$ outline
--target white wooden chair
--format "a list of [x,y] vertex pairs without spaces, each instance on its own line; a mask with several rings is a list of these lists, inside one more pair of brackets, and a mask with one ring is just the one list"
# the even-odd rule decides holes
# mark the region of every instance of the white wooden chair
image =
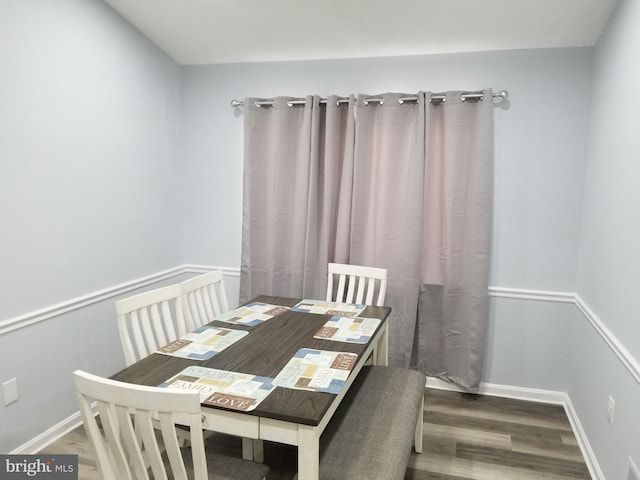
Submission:
[[179,284],[159,288],[123,299],[116,302],[116,309],[119,332],[126,363],[130,365],[154,352],[159,348],[175,340],[187,332],[184,323],[181,312],[177,310],[177,300],[181,292]]
[[[327,291],[326,300],[347,303],[352,303],[379,306],[383,306],[385,298],[387,281],[387,269],[371,267],[345,264],[329,263],[328,268]],[[337,278],[337,287],[333,286]]]
[[[200,400],[198,392],[186,390],[171,390],[119,382],[76,370],[74,377],[84,427],[91,444],[101,478],[112,480],[166,479],[171,478],[184,480],[190,478],[195,480],[218,479],[258,480],[266,478],[269,469],[265,465],[233,457],[206,454],[203,437]],[[180,449],[175,425],[189,426],[190,449]],[[91,407],[95,400],[101,425],[99,426]],[[153,428],[160,425],[160,436]]]
[[187,330],[192,331],[199,327],[212,321],[214,317],[229,311],[222,270],[216,270],[211,272],[195,277],[185,281],[180,284],[181,293],[179,298],[178,307],[181,311]]

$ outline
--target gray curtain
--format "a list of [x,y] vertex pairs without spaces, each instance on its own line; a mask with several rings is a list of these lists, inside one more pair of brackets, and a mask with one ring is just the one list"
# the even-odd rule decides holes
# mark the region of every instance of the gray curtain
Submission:
[[276,98],[272,107],[256,107],[254,98],[245,99],[245,153],[241,300],[245,301],[260,293],[323,299],[326,286],[326,264],[331,261],[383,267],[389,271],[386,304],[391,307],[390,364],[415,368],[473,391],[478,387],[482,370],[487,313],[493,174],[493,114],[491,90],[485,90],[483,99],[462,101],[462,92],[446,92],[446,102],[430,103],[430,93],[419,93],[416,101],[402,101],[403,95],[389,93],[375,96],[383,102],[368,101],[372,96],[360,95],[347,104],[337,105],[337,97],[329,97],[323,106],[318,97],[307,97],[305,106],[288,106],[288,98]]
[[291,98],[281,97],[273,99],[273,106],[256,106],[256,99],[245,99],[244,116],[245,139],[244,144],[243,223],[240,301],[245,302],[259,294],[270,294],[294,297],[316,298],[326,289],[327,263],[335,256],[338,234],[349,229],[351,200],[354,126],[353,102],[338,104],[338,97],[328,97],[326,104],[321,105],[319,96],[307,96],[305,105],[288,106]]

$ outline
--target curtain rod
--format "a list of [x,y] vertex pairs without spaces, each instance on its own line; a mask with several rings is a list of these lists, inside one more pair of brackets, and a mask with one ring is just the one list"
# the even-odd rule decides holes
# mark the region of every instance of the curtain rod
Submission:
[[[482,100],[484,96],[481,92],[468,92],[461,95],[462,101],[477,99]],[[492,94],[493,99],[498,99],[498,103],[508,98],[508,90],[502,90]],[[439,102],[437,103],[442,103],[446,101],[446,95],[442,94],[432,94],[430,98],[430,103]],[[417,96],[398,97],[399,104],[403,104],[405,102],[413,102],[418,100]],[[274,102],[270,100],[266,100],[262,101],[256,101],[255,105],[259,107],[266,106],[273,106]],[[369,102],[381,104],[384,103],[382,98],[372,98],[366,98],[364,102],[367,106]],[[288,106],[301,105],[306,104],[306,100],[292,100],[287,102]],[[230,103],[231,106],[235,108],[244,106],[244,101],[233,99]],[[339,104],[349,103],[349,98],[341,98],[336,102]],[[326,98],[320,98],[320,104],[326,104],[327,100]]]

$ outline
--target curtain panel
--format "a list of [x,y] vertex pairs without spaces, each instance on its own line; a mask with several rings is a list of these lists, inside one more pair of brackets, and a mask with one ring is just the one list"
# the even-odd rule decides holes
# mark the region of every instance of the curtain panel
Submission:
[[273,107],[260,107],[255,105],[256,99],[246,99],[244,118],[245,139],[244,143],[243,222],[240,300],[244,302],[259,294],[275,294],[283,296],[317,298],[326,286],[326,268],[328,261],[337,256],[348,257],[347,243],[338,233],[349,230],[353,161],[354,117],[352,103],[337,105],[338,97],[329,97],[325,106],[321,105],[319,96],[308,96],[305,105],[288,106],[291,98],[282,97],[274,99]]
[[258,107],[254,98],[245,99],[244,127],[243,234],[241,277],[241,302],[262,294],[324,299],[328,261],[381,267],[389,270],[385,305],[391,306],[389,364],[415,368],[473,391],[478,387],[482,371],[487,320],[493,189],[493,106],[491,90],[485,90],[483,100],[463,100],[460,92],[446,92],[446,102],[430,103],[431,93],[418,93],[416,101],[404,101],[406,94],[387,93],[373,96],[359,95],[339,104],[335,95],[322,102],[318,96],[307,97],[304,105],[289,106],[290,98],[273,98],[273,106]]

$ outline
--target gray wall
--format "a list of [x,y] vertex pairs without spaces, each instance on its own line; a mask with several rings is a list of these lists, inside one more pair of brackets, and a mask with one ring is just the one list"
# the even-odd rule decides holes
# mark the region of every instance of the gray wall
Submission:
[[[640,82],[640,2],[621,0],[596,50],[589,145],[577,284],[577,292],[608,332],[611,346],[604,345],[596,329],[578,319],[573,335],[574,345],[572,352],[574,365],[568,390],[607,478],[626,478],[628,456],[633,456],[636,465],[640,466],[640,352],[640,319],[637,305],[640,283],[638,275],[640,271],[640,162],[639,120],[640,96],[633,94]],[[607,398],[611,395],[616,403],[614,424],[611,428],[606,420]]]
[[[99,0],[0,0],[0,208],[0,327],[15,318],[183,264],[179,166],[177,162],[180,107],[180,68]],[[8,406],[0,402],[0,452],[10,451],[78,410],[71,382],[71,372],[78,367],[104,374],[112,373],[124,365],[116,330],[113,298],[7,333],[0,334],[0,384],[14,377],[18,380],[19,401]]]

